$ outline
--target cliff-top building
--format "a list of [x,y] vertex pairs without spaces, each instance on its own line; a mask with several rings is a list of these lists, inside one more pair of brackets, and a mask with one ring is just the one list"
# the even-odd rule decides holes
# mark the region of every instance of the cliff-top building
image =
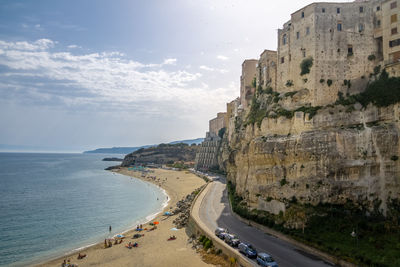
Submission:
[[365,89],[370,77],[379,69],[385,68],[388,73],[396,76],[400,75],[400,27],[399,23],[400,7],[399,0],[373,0],[369,1],[357,1],[345,3],[313,3],[291,14],[291,20],[285,23],[282,29],[278,29],[278,46],[277,51],[265,50],[260,56],[259,60],[245,60],[242,65],[242,71],[240,91],[240,107],[247,110],[255,91],[252,81],[255,75],[257,78],[257,85],[265,89],[269,87],[280,93],[305,89],[308,93],[308,101],[313,106],[326,105],[336,101],[339,91],[345,95],[358,93]]
[[245,60],[242,64],[242,74],[240,78],[240,102],[241,108],[246,109],[247,109],[250,104],[255,91],[255,88],[253,84],[253,81],[256,77],[257,69],[256,71],[258,60],[254,59],[247,59],[249,60]]

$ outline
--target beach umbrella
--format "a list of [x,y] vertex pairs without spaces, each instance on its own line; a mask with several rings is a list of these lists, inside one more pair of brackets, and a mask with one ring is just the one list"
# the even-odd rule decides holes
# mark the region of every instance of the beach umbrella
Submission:
[[160,222],[156,221],[152,223],[155,225],[160,224],[158,223]]
[[121,234],[118,234],[114,237],[121,238],[125,238],[125,236]]
[[178,229],[174,227],[174,228],[169,229],[172,231],[178,231]]
[[172,215],[171,212],[168,211],[163,214],[168,216],[171,215]]

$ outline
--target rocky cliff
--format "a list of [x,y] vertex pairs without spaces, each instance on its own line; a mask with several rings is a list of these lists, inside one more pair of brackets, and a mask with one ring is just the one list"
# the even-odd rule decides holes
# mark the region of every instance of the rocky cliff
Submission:
[[125,167],[130,166],[136,164],[146,164],[150,163],[157,164],[171,164],[178,161],[189,162],[194,162],[196,153],[198,150],[198,146],[194,144],[189,146],[189,145],[182,143],[176,144],[161,144],[156,147],[144,148],[138,150],[125,156],[121,166]]
[[281,211],[285,212],[289,202],[293,200],[306,204],[332,203],[343,204],[350,201],[369,210],[377,209],[385,215],[387,210],[387,204],[391,199],[400,199],[400,144],[399,103],[380,107],[370,104],[363,106],[355,101],[342,101],[323,107],[309,107],[305,102],[307,92],[303,91],[287,94],[280,94],[272,92],[258,94],[253,100],[252,109],[243,112],[230,123],[229,131],[224,137],[219,159],[220,167],[227,172],[228,180],[235,184],[237,194],[244,198],[250,207],[277,214]]

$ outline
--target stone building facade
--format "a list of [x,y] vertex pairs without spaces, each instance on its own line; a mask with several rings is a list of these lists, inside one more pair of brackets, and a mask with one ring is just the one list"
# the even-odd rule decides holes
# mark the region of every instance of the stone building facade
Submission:
[[[284,92],[307,88],[310,94],[309,96],[310,102],[313,106],[324,105],[334,102],[337,98],[338,92],[353,94],[363,90],[367,84],[369,75],[382,58],[382,39],[374,38],[376,15],[376,7],[382,1],[359,1],[347,3],[313,3],[293,13],[290,21],[284,24],[283,28],[278,31],[277,92]],[[312,61],[309,73],[301,75],[302,70],[299,65],[307,60]],[[349,81],[352,86],[347,86]]]
[[276,73],[277,67],[276,69],[277,59],[277,52],[275,51],[269,50],[265,50],[261,53],[259,61],[258,59],[256,78],[257,78],[257,86],[261,86],[262,88],[266,88],[270,87],[272,88],[276,88],[276,78],[277,71]]
[[218,114],[217,112],[217,117],[209,121],[209,130],[210,134],[211,132],[215,134],[216,135],[218,135],[220,129],[225,128],[227,124],[227,113],[225,112],[219,112]]
[[381,38],[383,42],[383,55],[384,63],[388,71],[388,73],[394,76],[400,76],[400,1],[396,0],[387,0],[382,2],[382,4],[376,6],[376,24],[375,22],[376,29],[374,35],[375,38]]
[[222,128],[226,128],[228,124],[228,118],[226,112],[221,112],[217,114],[217,117],[209,121],[209,130],[206,134],[206,137],[202,143],[201,142],[200,148],[196,155],[195,160],[195,169],[198,170],[206,171],[214,167],[218,167],[218,162],[217,158],[219,149],[221,144],[221,137],[219,136],[219,132]]
[[258,60],[254,59],[246,59],[242,64],[242,74],[240,78],[240,103],[242,108],[245,109],[250,105],[251,101],[252,98],[255,92],[255,88],[252,83],[253,83],[254,78],[256,78]]
[[211,168],[218,166],[217,156],[221,141],[221,138],[213,132],[207,132],[206,137],[202,143],[199,150],[196,155],[195,162],[195,169],[197,170],[206,171],[210,169]]

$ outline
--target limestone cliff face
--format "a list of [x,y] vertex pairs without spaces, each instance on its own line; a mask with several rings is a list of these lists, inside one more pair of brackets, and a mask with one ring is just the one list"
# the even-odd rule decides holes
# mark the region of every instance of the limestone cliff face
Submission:
[[221,167],[227,171],[228,179],[236,185],[236,191],[250,203],[251,207],[269,211],[275,214],[285,210],[285,203],[294,199],[302,203],[335,203],[342,204],[349,200],[358,205],[362,205],[371,209],[375,206],[385,213],[387,200],[400,198],[400,125],[399,118],[400,108],[398,104],[383,108],[379,108],[371,105],[364,109],[357,103],[351,111],[340,105],[324,107],[311,119],[304,112],[295,112],[291,119],[283,116],[263,118],[261,125],[239,123],[247,119],[244,111],[237,120],[238,122],[223,139],[219,162]]

